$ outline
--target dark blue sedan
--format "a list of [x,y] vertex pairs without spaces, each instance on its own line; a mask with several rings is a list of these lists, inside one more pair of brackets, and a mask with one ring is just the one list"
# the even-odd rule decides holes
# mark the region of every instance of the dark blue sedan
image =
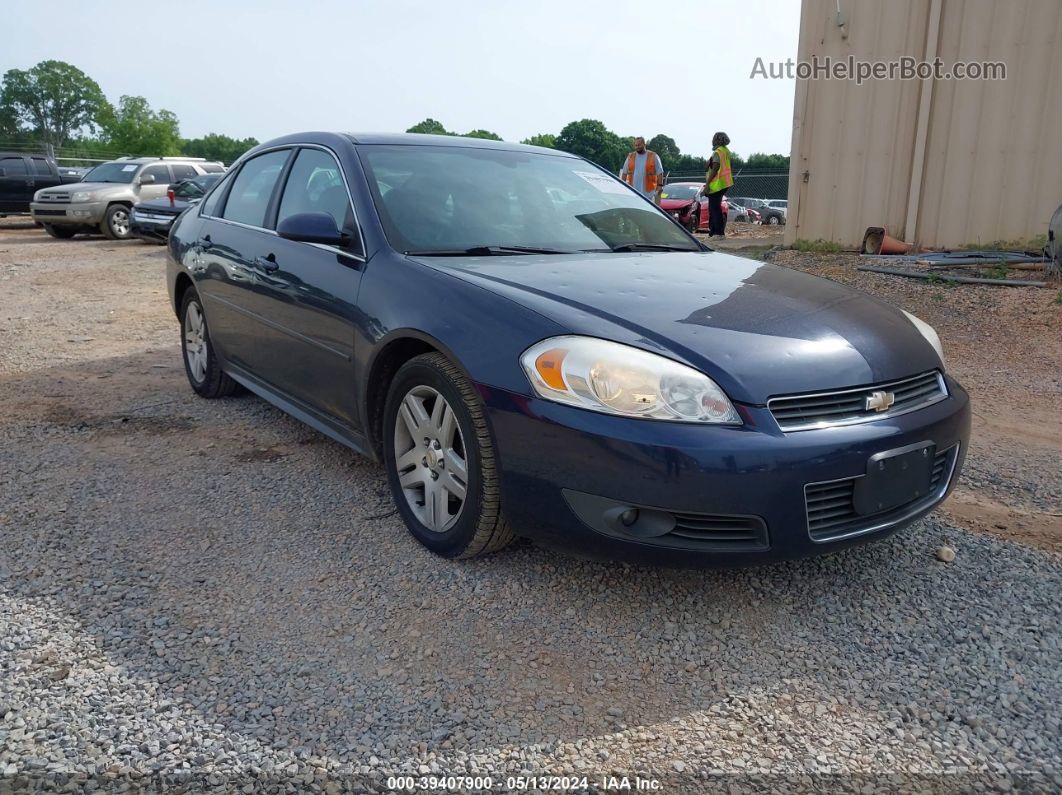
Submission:
[[881,537],[915,521],[942,501],[957,479],[967,446],[970,413],[966,392],[947,373],[934,329],[895,307],[831,281],[709,250],[628,186],[584,159],[553,150],[473,139],[428,136],[309,133],[280,138],[249,151],[196,206],[179,217],[169,238],[168,286],[178,318],[187,377],[199,396],[218,399],[243,386],[323,433],[384,463],[399,512],[415,538],[440,556],[462,558],[498,550],[520,535],[589,555],[696,566],[742,564],[810,555]]

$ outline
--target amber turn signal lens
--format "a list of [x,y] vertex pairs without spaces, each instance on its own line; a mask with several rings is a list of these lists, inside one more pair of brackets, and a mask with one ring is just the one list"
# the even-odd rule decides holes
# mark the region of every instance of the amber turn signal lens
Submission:
[[535,368],[545,384],[553,389],[562,391],[566,389],[561,368],[566,352],[563,348],[556,348],[545,351],[535,359]]

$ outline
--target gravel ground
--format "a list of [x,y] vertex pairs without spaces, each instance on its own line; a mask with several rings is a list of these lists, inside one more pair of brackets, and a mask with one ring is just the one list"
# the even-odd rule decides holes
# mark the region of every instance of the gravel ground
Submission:
[[[388,775],[485,774],[504,792],[507,775],[586,775],[589,791],[604,791],[608,774],[654,778],[663,792],[844,790],[861,791],[1062,790],[1061,558],[1042,549],[967,530],[942,513],[882,542],[818,559],[738,571],[682,572],[580,561],[526,543],[484,560],[454,563],[434,558],[407,535],[393,510],[382,470],[250,396],[210,402],[194,398],[181,371],[175,321],[166,304],[160,248],[99,240],[52,241],[37,229],[0,222],[0,621],[0,791],[51,790],[388,791]],[[1053,505],[1058,473],[1036,473],[1019,457],[993,488],[1017,506]],[[933,553],[944,542],[956,549],[956,560],[944,564]],[[978,448],[970,469],[992,469]],[[1030,400],[1049,408],[1052,394],[1041,391]],[[986,375],[981,390],[1012,375]]]

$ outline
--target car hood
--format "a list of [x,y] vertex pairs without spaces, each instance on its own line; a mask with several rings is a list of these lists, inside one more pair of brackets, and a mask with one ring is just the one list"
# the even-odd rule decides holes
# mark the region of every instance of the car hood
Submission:
[[198,203],[201,199],[186,200],[188,199],[176,199],[172,205],[167,198],[163,198],[137,203],[134,208],[150,212],[161,212],[171,214],[179,214],[189,207]]
[[42,189],[52,193],[69,194],[75,191],[87,191],[109,189],[132,189],[133,185],[125,183],[113,183],[101,182],[97,183],[87,182],[78,182],[74,183],[65,183],[58,187]]
[[674,210],[687,207],[692,204],[692,200],[688,199],[661,199],[660,203],[660,207],[666,210]]
[[578,334],[612,339],[682,360],[714,378],[734,400],[761,406],[773,395],[820,391],[896,379],[942,367],[934,349],[899,309],[866,294],[834,282],[792,270],[718,252],[669,252],[492,257],[414,258],[425,265],[448,272],[522,304]]

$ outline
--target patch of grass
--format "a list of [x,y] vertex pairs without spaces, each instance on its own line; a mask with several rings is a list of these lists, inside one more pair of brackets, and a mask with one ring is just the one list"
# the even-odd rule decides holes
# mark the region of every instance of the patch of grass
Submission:
[[1060,290],[1056,296],[1054,303],[1057,305],[1062,305],[1062,290]]
[[964,250],[994,250],[1017,251],[1041,251],[1047,244],[1047,233],[1027,240],[1000,240],[965,244],[960,247]]
[[988,276],[992,278],[1002,279],[1006,279],[1009,273],[1009,269],[1005,259],[1000,259],[999,265],[987,271]]
[[796,240],[791,249],[806,253],[839,253],[844,250],[842,246],[832,241],[825,240],[820,238],[816,240]]

